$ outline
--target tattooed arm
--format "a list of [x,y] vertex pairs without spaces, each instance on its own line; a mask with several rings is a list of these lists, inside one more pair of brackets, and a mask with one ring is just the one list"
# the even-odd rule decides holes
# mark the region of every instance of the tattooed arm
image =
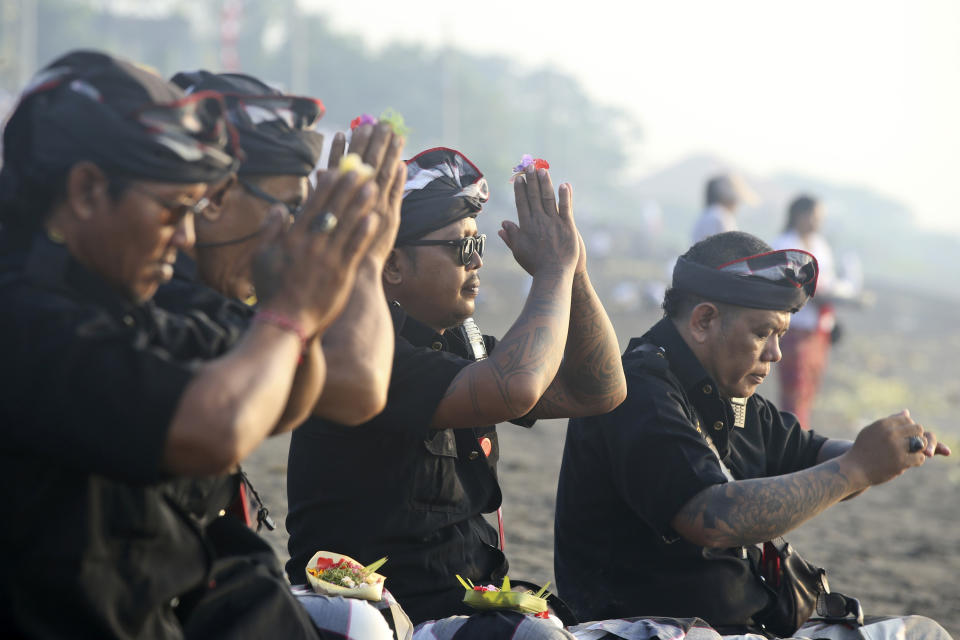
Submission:
[[517,418],[530,412],[556,376],[567,340],[574,275],[580,252],[572,208],[572,193],[569,185],[560,185],[558,206],[549,175],[544,169],[535,170],[531,167],[514,181],[515,198],[519,224],[505,221],[499,235],[513,252],[515,259],[534,277],[531,289],[521,314],[488,359],[468,365],[454,378],[433,417],[431,425],[436,428],[462,428],[491,424]]
[[[400,209],[406,176],[406,166],[402,159],[404,138],[394,135],[388,124],[359,126],[352,134],[349,151],[361,156],[365,164],[374,168],[380,195],[374,209],[379,221],[376,238],[360,265],[353,291],[344,311],[323,336],[323,349],[327,364],[327,376],[320,397],[313,409],[313,414],[345,425],[359,425],[373,418],[385,408],[394,350],[394,331],[389,309],[386,304],[381,276],[385,261],[393,246],[400,220]],[[328,164],[330,170],[335,170],[345,149],[345,137],[338,133],[335,137]]]
[[925,458],[924,452],[909,452],[907,444],[909,436],[924,434],[923,429],[904,412],[877,421],[862,430],[848,450],[833,458],[805,470],[774,477],[742,480],[711,486],[697,494],[683,506],[670,523],[675,531],[690,542],[704,547],[730,547],[754,544],[783,535],[844,498],[897,476],[910,467],[922,464]]
[[609,412],[618,406],[626,397],[626,383],[616,335],[613,327],[589,279],[586,268],[586,250],[580,237],[580,260],[574,277],[569,327],[563,361],[556,377],[531,413],[532,417],[541,418],[574,417],[596,415]]
[[781,536],[862,487],[856,487],[842,471],[838,461],[829,461],[808,469],[781,476],[737,481],[716,485],[702,491],[685,504],[670,524],[682,537],[695,544],[707,547],[731,547],[751,545]]
[[535,276],[527,300],[519,317],[488,358],[464,367],[450,384],[433,417],[431,425],[436,428],[464,428],[497,423],[525,415],[533,408],[555,376],[560,365],[569,322],[572,269],[540,271]]
[[[821,463],[838,457],[844,453],[852,447],[854,441],[839,439],[829,439],[821,446],[816,459],[816,463]],[[849,500],[858,496],[867,489],[862,489],[852,493],[842,499],[844,501]]]

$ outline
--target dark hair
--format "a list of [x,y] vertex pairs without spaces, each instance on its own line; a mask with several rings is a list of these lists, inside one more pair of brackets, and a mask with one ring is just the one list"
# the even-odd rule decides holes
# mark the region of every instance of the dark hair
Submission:
[[[56,206],[66,198],[66,182],[71,167],[43,172],[33,171],[25,174],[17,172],[7,172],[0,182],[0,225],[9,232],[24,235],[29,235],[41,231]],[[108,193],[113,200],[120,198],[130,186],[130,179],[108,175]]]
[[[681,258],[705,266],[714,268],[735,260],[771,251],[770,245],[753,235],[739,231],[730,231],[710,236],[693,245]],[[674,319],[684,318],[699,304],[711,300],[671,286],[665,293],[662,306],[665,316]]]
[[806,194],[802,194],[794,199],[789,206],[786,225],[784,230],[788,231],[796,228],[797,223],[800,217],[811,214],[820,202],[812,196]]
[[724,175],[720,175],[712,178],[707,182],[705,190],[705,200],[707,206],[719,204],[729,207],[734,207],[738,202],[738,197],[730,176]]

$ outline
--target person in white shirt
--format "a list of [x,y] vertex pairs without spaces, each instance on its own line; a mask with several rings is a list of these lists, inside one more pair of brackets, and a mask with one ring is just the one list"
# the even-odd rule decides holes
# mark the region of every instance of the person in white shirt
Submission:
[[754,200],[755,196],[749,188],[738,176],[731,174],[721,174],[712,178],[707,182],[705,196],[706,206],[697,221],[692,232],[692,243],[696,243],[708,236],[723,232],[738,230],[736,211],[740,204]]
[[852,300],[858,293],[856,285],[838,277],[833,254],[825,239],[819,232],[825,210],[821,202],[809,195],[800,195],[793,200],[788,209],[787,223],[783,232],[772,244],[775,249],[802,249],[814,255],[819,263],[819,277],[816,297],[793,316],[789,330],[780,343],[782,359],[778,366],[781,389],[780,408],[795,414],[804,428],[809,428],[810,413],[826,367],[832,337],[836,324],[835,303],[840,300]]

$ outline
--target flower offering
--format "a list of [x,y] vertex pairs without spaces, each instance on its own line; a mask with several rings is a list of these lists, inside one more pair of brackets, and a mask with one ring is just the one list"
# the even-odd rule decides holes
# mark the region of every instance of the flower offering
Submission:
[[513,168],[513,174],[511,177],[510,182],[512,182],[517,176],[522,174],[531,164],[535,169],[549,169],[550,167],[549,163],[545,160],[541,158],[535,158],[530,154],[523,154],[520,163]]
[[306,572],[308,582],[315,592],[331,596],[338,596],[377,601],[381,599],[385,577],[375,572],[388,560],[384,557],[366,567],[347,556],[331,552],[320,551],[316,553],[307,565]]

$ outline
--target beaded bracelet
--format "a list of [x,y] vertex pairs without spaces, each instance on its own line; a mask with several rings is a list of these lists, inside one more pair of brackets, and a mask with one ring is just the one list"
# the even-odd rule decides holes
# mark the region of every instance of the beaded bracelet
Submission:
[[257,310],[253,320],[270,324],[285,331],[295,334],[301,342],[301,354],[306,350],[307,342],[307,337],[300,324],[283,314],[268,310]]

